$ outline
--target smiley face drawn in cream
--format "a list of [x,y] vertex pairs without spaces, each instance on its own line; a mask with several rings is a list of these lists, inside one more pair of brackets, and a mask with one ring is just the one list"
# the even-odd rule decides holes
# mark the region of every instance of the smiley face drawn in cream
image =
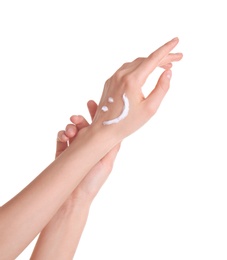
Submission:
[[[124,105],[123,106],[122,113],[117,117],[113,119],[109,120],[103,122],[103,125],[109,125],[117,123],[122,120],[128,115],[129,109],[129,101],[127,97],[126,98],[126,94],[123,94],[122,98],[123,100]],[[108,102],[112,103],[115,101],[110,97],[108,100]],[[102,109],[104,112],[104,107],[106,106],[103,106]]]

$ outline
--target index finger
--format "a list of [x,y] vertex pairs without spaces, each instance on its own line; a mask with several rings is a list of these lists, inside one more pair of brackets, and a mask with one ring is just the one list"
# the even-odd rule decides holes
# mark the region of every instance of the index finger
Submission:
[[172,49],[178,44],[179,40],[177,37],[166,43],[160,47],[146,58],[143,61],[135,70],[134,72],[133,72],[136,79],[143,85],[145,82],[147,78],[156,67],[159,66],[160,61],[166,56],[167,56]]

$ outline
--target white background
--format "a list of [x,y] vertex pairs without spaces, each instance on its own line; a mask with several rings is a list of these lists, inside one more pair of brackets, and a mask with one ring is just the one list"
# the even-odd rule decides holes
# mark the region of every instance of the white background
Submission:
[[[226,62],[227,58],[226,15],[225,1],[184,1],[176,0],[150,1],[146,0],[132,1],[100,1],[7,1],[1,0],[0,5],[0,109],[1,124],[0,204],[3,204],[15,195],[43,170],[54,159],[56,132],[64,128],[72,114],[82,114],[88,117],[86,102],[90,99],[99,100],[105,80],[109,77],[125,62],[140,56],[147,56],[162,44],[176,36],[181,40],[174,52],[184,52],[184,59],[173,67],[173,76],[170,90],[157,113],[144,127],[124,141],[112,174],[94,201],[75,259],[85,260],[90,259],[148,259],[161,260],[172,259],[176,260],[227,259],[227,212],[226,208],[227,194],[227,141]],[[146,82],[145,91],[152,89],[161,71],[157,69]],[[29,259],[35,240],[20,256],[19,260]]]

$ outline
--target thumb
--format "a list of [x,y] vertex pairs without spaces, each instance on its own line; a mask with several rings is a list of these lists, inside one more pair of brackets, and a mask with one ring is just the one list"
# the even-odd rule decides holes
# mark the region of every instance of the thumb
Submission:
[[97,105],[95,101],[91,100],[90,99],[87,103],[87,106],[92,120],[93,120],[97,110],[98,105]]
[[155,87],[152,91],[144,101],[145,109],[151,112],[152,115],[151,116],[156,112],[160,105],[168,90],[170,85],[170,81],[172,74],[171,70],[167,70],[163,72],[159,78],[159,79]]

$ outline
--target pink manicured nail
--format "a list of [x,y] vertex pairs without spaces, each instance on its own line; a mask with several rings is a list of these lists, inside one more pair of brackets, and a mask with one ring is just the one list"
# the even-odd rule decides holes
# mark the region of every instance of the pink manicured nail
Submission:
[[172,75],[172,72],[171,71],[167,71],[166,77],[169,79],[171,79]]

